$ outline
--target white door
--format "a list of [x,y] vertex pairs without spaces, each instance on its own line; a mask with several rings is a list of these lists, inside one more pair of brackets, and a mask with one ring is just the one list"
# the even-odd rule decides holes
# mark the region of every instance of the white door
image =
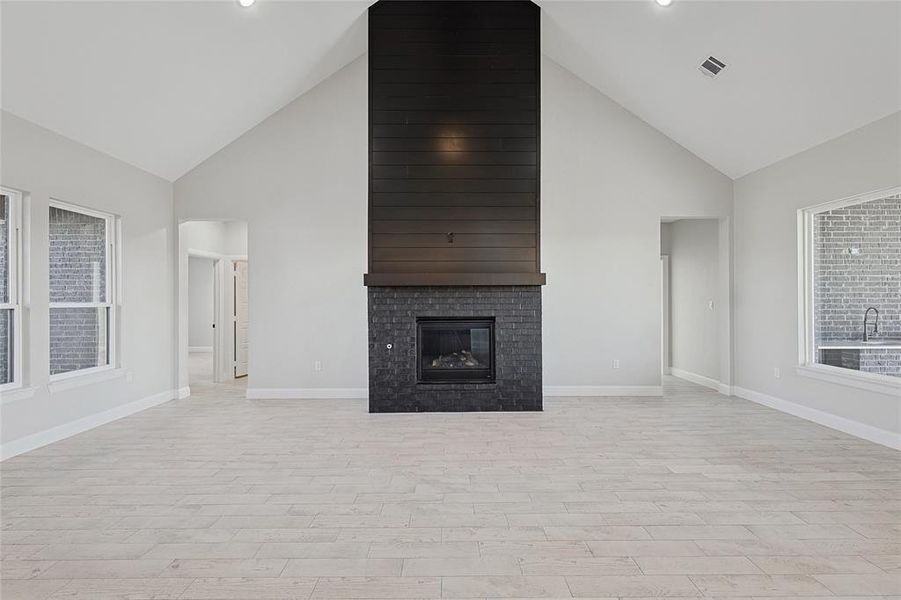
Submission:
[[248,363],[248,313],[247,260],[234,262],[234,327],[234,377],[242,377],[247,375]]

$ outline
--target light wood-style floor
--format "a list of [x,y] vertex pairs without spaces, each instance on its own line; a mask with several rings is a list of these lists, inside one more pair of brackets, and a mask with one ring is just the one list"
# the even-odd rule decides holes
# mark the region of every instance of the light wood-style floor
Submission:
[[211,384],[214,379],[213,352],[189,352],[188,359],[189,383],[191,386]]
[[2,463],[2,600],[61,598],[195,599],[581,597],[771,597],[897,596],[901,593],[901,454],[735,398],[727,398],[686,383],[669,380],[665,398],[548,399],[544,413],[369,415],[360,401],[246,401],[240,384],[198,387],[195,394]]

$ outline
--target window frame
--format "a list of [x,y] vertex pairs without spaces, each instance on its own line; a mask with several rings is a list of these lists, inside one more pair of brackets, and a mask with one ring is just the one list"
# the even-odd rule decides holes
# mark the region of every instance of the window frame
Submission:
[[23,278],[24,272],[22,259],[23,243],[23,222],[22,218],[23,204],[23,193],[0,185],[0,194],[9,197],[9,205],[8,226],[9,230],[8,293],[8,302],[0,304],[0,310],[12,310],[13,337],[11,350],[13,367],[11,381],[0,385],[0,391],[6,392],[23,388],[24,362],[22,354],[24,346],[23,335],[22,303],[24,284]]
[[[119,217],[113,214],[54,199],[48,202],[48,214],[51,207],[104,220],[106,239],[104,257],[106,264],[105,275],[105,302],[48,302],[48,323],[50,309],[59,308],[108,308],[107,339],[107,364],[55,374],[49,374],[50,366],[49,360],[47,366],[50,383],[116,370],[119,366],[119,319],[120,305],[119,282],[121,277]],[[48,229],[48,251],[50,242]]]
[[802,208],[797,211],[798,225],[798,362],[797,373],[803,376],[866,390],[883,393],[896,394],[901,390],[901,379],[882,374],[857,371],[816,362],[816,327],[814,309],[814,236],[815,216],[820,213],[901,194],[901,185],[872,191],[814,205]]

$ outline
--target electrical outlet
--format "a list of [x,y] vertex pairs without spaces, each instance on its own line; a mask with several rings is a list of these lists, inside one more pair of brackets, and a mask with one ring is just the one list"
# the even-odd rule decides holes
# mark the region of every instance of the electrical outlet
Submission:
[[619,359],[614,359],[612,362],[612,368],[615,369],[619,369],[620,367],[620,363]]
[[773,371],[774,377],[777,378],[781,378],[781,370],[779,367],[775,367]]
[[317,372],[322,371],[322,362],[318,360],[316,361],[314,361],[314,370],[317,371]]

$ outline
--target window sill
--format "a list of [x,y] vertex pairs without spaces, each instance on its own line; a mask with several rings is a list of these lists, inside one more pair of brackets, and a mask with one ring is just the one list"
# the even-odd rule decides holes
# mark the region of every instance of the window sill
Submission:
[[122,368],[112,368],[108,367],[103,369],[82,373],[76,372],[64,374],[66,375],[57,379],[52,379],[48,386],[48,390],[52,394],[105,381],[121,378],[125,376],[125,370]]
[[865,390],[897,396],[901,391],[901,378],[894,378],[884,375],[856,371],[825,365],[802,365],[796,368],[798,375],[815,379]]
[[16,388],[4,389],[0,388],[0,398],[1,396],[0,405],[6,405],[21,400],[27,399],[33,397],[37,389],[33,387],[14,387]]

